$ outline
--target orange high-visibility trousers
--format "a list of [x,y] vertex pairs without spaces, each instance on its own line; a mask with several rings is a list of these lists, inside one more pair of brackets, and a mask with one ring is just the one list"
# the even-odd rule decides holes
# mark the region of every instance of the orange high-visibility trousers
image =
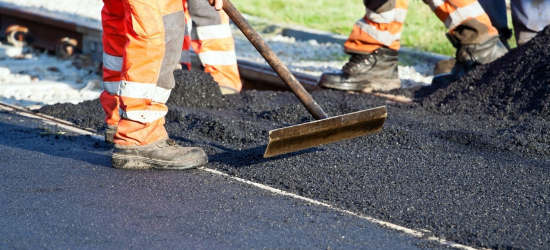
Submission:
[[186,7],[186,22],[192,21],[191,35],[185,37],[180,63],[191,70],[191,64],[189,50],[191,46],[198,56],[205,71],[211,75],[221,88],[227,88],[241,92],[242,86],[238,69],[234,41],[229,24],[229,18],[223,10],[217,11],[204,0],[183,0]]
[[[364,0],[366,11],[366,15],[355,24],[351,33],[344,45],[345,52],[363,54],[372,52],[377,49],[384,46],[394,50],[399,50],[400,46],[400,38],[408,7],[408,0]],[[451,35],[463,44],[474,44],[483,42],[492,37],[498,35],[498,31],[493,27],[487,15],[477,0],[423,0],[432,10],[445,25]]]
[[122,1],[104,1],[104,6],[102,10],[103,42],[103,82],[104,90],[100,96],[100,101],[106,114],[105,120],[108,125],[117,125],[120,119],[119,110],[120,99],[118,95],[118,91],[121,79],[122,64],[122,60],[124,49],[126,42],[126,35],[124,21],[124,9]]
[[100,100],[105,111],[107,124],[113,125],[118,124],[117,132],[114,137],[115,143],[119,145],[134,146],[144,145],[167,138],[167,133],[164,127],[164,117],[168,110],[165,104],[175,84],[173,73],[180,58],[180,53],[183,42],[183,33],[186,26],[182,0],[104,0],[104,7],[102,11],[103,37],[104,54],[103,59],[103,77],[105,90],[101,95]]

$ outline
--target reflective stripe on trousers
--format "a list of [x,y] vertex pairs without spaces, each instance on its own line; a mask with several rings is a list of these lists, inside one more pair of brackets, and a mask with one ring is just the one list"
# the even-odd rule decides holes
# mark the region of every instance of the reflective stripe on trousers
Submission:
[[[344,45],[345,52],[352,53],[369,53],[383,46],[387,47],[394,50],[398,50],[400,46],[400,39],[402,30],[408,7],[408,0],[364,0],[366,11],[365,16],[356,23],[348,39]],[[487,15],[476,0],[424,0],[449,30],[450,34],[456,36],[461,42],[468,43],[476,43],[487,40],[490,37],[498,34],[497,30],[493,27]],[[458,28],[460,27],[468,27],[468,29]]]
[[104,90],[100,96],[100,100],[105,114],[105,122],[109,125],[117,125],[120,120],[119,108],[120,100],[118,93],[119,85],[121,80],[122,60],[126,38],[124,19],[124,8],[121,0],[117,1],[104,1],[104,6],[102,10],[102,24],[103,32],[102,36],[103,44],[103,82]]
[[180,51],[183,44],[183,34],[185,27],[185,21],[182,0],[151,0],[147,1],[129,0],[104,0],[104,8],[102,12],[102,21],[104,29],[103,43],[104,47],[104,82],[105,90],[100,100],[107,115],[112,114],[111,120],[115,120],[113,104],[112,99],[119,99],[120,116],[117,131],[115,135],[115,143],[122,145],[145,145],[167,137],[166,131],[164,127],[164,117],[168,110],[165,103],[175,85],[173,72],[180,58]]
[[[187,11],[192,23],[192,28],[190,36],[190,41],[194,51],[196,52],[206,72],[211,74],[218,85],[234,89],[238,91],[242,90],[242,84],[237,64],[234,41],[229,24],[229,18],[224,11],[217,11],[210,6],[207,1],[201,0],[187,0]],[[184,43],[182,54],[180,62],[184,64],[190,60],[186,51],[190,46]]]
[[383,46],[387,47],[391,49],[398,50],[400,46],[399,40],[401,35],[403,24],[406,17],[408,6],[408,0],[388,0],[384,1],[374,0],[365,0],[366,14],[363,18],[357,21],[348,39],[344,44],[345,52],[350,53],[369,53]]

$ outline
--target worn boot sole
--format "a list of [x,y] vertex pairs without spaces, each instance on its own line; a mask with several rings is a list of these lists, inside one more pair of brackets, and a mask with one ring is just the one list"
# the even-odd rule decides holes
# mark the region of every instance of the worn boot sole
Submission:
[[105,142],[109,144],[114,144],[114,135],[116,134],[117,130],[117,126],[115,125],[107,125],[107,128],[105,132]]
[[105,134],[105,142],[109,144],[114,144],[114,134],[116,133],[116,129],[115,131],[106,131]]
[[378,91],[389,91],[389,90],[401,88],[401,83],[400,79],[373,79],[366,82],[356,83],[333,83],[327,82],[319,84],[321,86],[327,88],[342,90],[351,91],[375,90]]
[[144,170],[148,169],[169,170],[183,170],[195,168],[205,164],[209,161],[207,155],[204,155],[193,159],[189,159],[185,161],[179,161],[175,162],[171,161],[154,160],[149,158],[136,156],[131,156],[112,154],[112,167],[119,169],[139,169]]
[[401,83],[400,79],[377,79],[370,81],[370,83],[364,86],[363,90],[387,91],[401,88]]

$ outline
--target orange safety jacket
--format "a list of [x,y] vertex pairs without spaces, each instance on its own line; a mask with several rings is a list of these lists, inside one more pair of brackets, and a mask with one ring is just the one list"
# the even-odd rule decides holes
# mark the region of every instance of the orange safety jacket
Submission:
[[[363,54],[372,52],[377,49],[384,46],[394,50],[399,50],[400,46],[400,39],[404,22],[406,17],[408,6],[408,0],[365,0],[366,14],[363,18],[357,21],[348,39],[344,45],[344,51],[348,53],[354,53]],[[492,25],[487,15],[477,0],[423,0],[443,23],[448,30],[450,35],[454,36],[458,41],[464,44],[474,44],[483,42],[494,36],[498,36],[498,32]]]

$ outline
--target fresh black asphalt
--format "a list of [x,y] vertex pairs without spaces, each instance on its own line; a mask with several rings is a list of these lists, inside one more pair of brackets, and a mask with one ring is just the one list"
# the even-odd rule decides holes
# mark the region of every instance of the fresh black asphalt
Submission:
[[[410,228],[428,231],[435,236],[470,246],[495,249],[549,249],[550,243],[550,49],[550,29],[548,27],[535,38],[492,63],[479,66],[459,80],[448,85],[432,86],[414,91],[400,90],[415,98],[415,105],[400,105],[387,103],[381,98],[326,89],[312,92],[313,97],[330,117],[386,105],[388,110],[388,117],[382,131],[371,135],[321,146],[267,159],[262,157],[271,130],[312,121],[311,116],[291,92],[245,91],[241,94],[222,96],[215,82],[206,73],[175,71],[177,84],[168,101],[170,111],[166,117],[166,127],[171,137],[181,144],[203,147],[209,156],[208,167],[235,176],[330,204],[334,206]],[[60,104],[43,107],[40,112],[100,131],[104,128],[103,113],[98,99],[77,104]]]
[[0,249],[422,249],[444,248],[439,245],[384,228],[360,218],[284,196],[274,194],[237,181],[201,170],[180,171],[128,171],[113,169],[110,165],[110,147],[101,141],[71,132],[63,133],[63,129],[12,113],[0,111]]

